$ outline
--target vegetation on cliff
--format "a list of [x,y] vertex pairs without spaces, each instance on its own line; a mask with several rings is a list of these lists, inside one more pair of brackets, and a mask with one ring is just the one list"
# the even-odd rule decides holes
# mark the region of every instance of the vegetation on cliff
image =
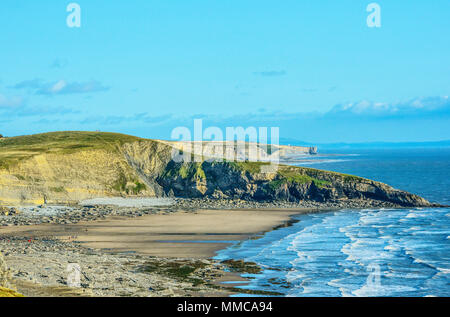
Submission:
[[355,176],[307,168],[284,165],[279,165],[273,173],[265,173],[261,170],[269,163],[247,162],[204,162],[200,163],[178,163],[170,162],[161,176],[157,178],[158,183],[162,186],[167,194],[174,194],[175,196],[200,198],[205,197],[264,201],[272,201],[281,200],[293,202],[304,201],[329,202],[344,202],[350,200],[360,200],[385,202],[395,206],[430,206],[429,202],[418,196],[395,189],[385,184]]

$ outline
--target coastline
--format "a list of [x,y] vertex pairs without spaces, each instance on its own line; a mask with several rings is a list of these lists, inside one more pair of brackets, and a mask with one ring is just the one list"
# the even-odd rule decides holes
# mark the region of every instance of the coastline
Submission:
[[233,210],[200,210],[192,212],[180,211],[168,214],[155,214],[132,218],[117,216],[95,221],[84,221],[74,224],[42,224],[29,226],[7,227],[0,229],[0,237],[21,237],[39,238],[51,236],[65,242],[77,242],[88,248],[106,250],[110,252],[133,252],[143,255],[166,257],[178,257],[209,258],[214,256],[215,252],[234,242],[244,240],[284,224],[289,221],[292,215],[313,212],[313,209],[286,210],[264,210],[237,209]]
[[[43,224],[27,226],[4,227],[0,229],[0,249],[5,255],[6,261],[13,271],[14,283],[20,292],[27,296],[85,296],[226,296],[237,292],[233,287],[237,284],[224,284],[225,281],[245,281],[238,272],[229,272],[228,266],[212,259],[216,252],[234,243],[258,236],[263,233],[289,224],[293,215],[315,212],[320,210],[308,208],[301,209],[272,209],[262,210],[248,209],[177,211],[170,213],[158,213],[134,218],[121,216],[109,216],[102,220],[92,221],[84,221],[74,224]],[[79,262],[82,268],[81,289],[69,289],[66,285],[66,264]],[[188,274],[183,271],[189,267]]]

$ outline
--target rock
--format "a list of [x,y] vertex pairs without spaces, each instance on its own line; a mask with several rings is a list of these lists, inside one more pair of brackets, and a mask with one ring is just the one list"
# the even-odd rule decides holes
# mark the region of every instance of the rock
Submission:
[[14,207],[10,209],[10,214],[15,215],[16,215],[20,214],[20,210],[16,208],[14,208]]
[[280,166],[277,174],[263,174],[256,171],[253,167],[256,163],[243,163],[236,165],[238,163],[181,163],[169,162],[165,172],[157,180],[167,193],[173,193],[179,197],[203,199],[210,203],[209,198],[215,200],[211,204],[216,205],[222,205],[221,199],[231,197],[232,204],[239,207],[252,201],[307,203],[307,202],[336,205],[335,201],[347,201],[344,205],[356,202],[355,206],[375,206],[381,204],[394,207],[425,207],[433,205],[419,196],[395,189],[385,184],[354,176],[299,167],[289,166]]

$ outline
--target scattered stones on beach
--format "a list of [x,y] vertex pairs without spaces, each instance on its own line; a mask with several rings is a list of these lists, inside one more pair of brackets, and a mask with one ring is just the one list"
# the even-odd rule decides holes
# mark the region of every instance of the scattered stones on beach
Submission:
[[392,203],[383,201],[359,199],[355,199],[339,201],[318,202],[316,201],[305,201],[293,202],[280,200],[278,201],[261,201],[232,199],[216,199],[206,198],[194,199],[177,199],[176,207],[187,210],[208,209],[306,209],[326,210],[331,209],[354,209],[377,208],[404,208],[400,206]]
[[[325,202],[307,201],[293,202],[285,201],[263,202],[249,200],[213,199],[209,198],[191,199],[176,198],[170,200],[171,204],[148,207],[122,207],[125,203],[121,201],[121,206],[104,204],[96,205],[59,206],[43,205],[35,207],[0,207],[0,226],[19,226],[41,224],[73,224],[83,221],[94,221],[104,219],[110,216],[123,216],[133,218],[151,214],[160,214],[176,212],[180,210],[189,211],[195,211],[201,209],[213,210],[232,209],[301,209],[326,210],[349,209],[382,208],[403,208],[394,204],[382,201],[358,199]],[[101,202],[108,202],[104,198]]]
[[[151,208],[121,208],[114,206],[104,206],[92,206],[58,207],[57,212],[55,206],[44,206],[40,208],[30,207],[24,207],[24,211],[6,216],[0,213],[0,226],[18,226],[42,224],[46,223],[57,224],[73,224],[82,221],[94,221],[104,219],[109,216],[116,216],[137,217],[150,214],[157,213],[162,211],[169,212],[166,208],[161,208],[157,207]],[[50,208],[53,212],[49,212]]]
[[19,214],[20,212],[17,208],[13,207],[12,208],[6,207],[1,207],[0,205],[0,216],[10,216]]
[[149,207],[153,207],[170,206],[174,204],[176,200],[169,198],[147,198],[143,197],[135,198],[111,197],[107,198],[98,198],[81,201],[80,204],[82,206],[99,206],[103,205],[106,206],[127,207],[144,208]]
[[[225,267],[215,260],[186,258],[178,259],[161,258],[139,255],[131,253],[110,253],[84,247],[76,243],[59,241],[48,238],[31,239],[23,238],[6,238],[0,239],[0,247],[11,270],[12,280],[18,291],[26,296],[36,296],[36,293],[26,293],[33,288],[21,288],[24,282],[32,283],[42,288],[51,287],[67,287],[68,275],[68,264],[80,265],[80,290],[86,290],[85,294],[90,294],[96,296],[128,296],[141,297],[164,296],[210,296],[214,294],[228,294],[228,290],[214,284],[215,280],[223,275]],[[55,293],[50,296],[59,296]]]

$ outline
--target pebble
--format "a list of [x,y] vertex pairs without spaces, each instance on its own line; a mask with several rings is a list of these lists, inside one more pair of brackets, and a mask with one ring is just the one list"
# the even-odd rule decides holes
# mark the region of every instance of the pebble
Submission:
[[[175,262],[181,267],[185,265],[198,266],[199,260],[188,258],[181,259],[163,258],[139,255],[106,253],[100,250],[83,247],[76,243],[49,239],[35,238],[31,244],[27,238],[12,237],[7,239],[0,239],[0,249],[4,256],[6,262],[12,271],[12,276],[17,279],[30,280],[45,286],[62,286],[67,285],[68,274],[67,269],[69,263],[77,263],[81,269],[81,288],[89,289],[95,296],[131,296],[135,297],[144,296],[181,296],[192,293],[208,295],[217,290],[206,285],[199,285],[195,286],[188,280],[181,280],[170,275],[170,272],[147,272],[139,269],[149,264],[163,268],[172,267]],[[204,267],[198,269],[192,273],[192,278],[212,279],[224,275],[224,267],[220,262],[213,260],[202,260]],[[33,296],[33,294],[23,294],[27,296]]]

